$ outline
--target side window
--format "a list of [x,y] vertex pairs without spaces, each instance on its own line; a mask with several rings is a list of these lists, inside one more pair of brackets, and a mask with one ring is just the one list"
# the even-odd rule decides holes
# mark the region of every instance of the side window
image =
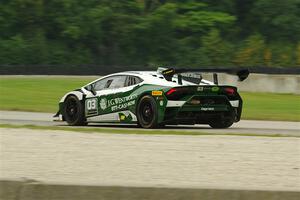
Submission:
[[109,77],[98,81],[94,83],[93,84],[95,90],[97,91],[104,90],[102,89],[106,88],[107,83],[111,80],[109,79],[113,79]]
[[[128,79],[127,76],[123,75],[119,75],[121,76],[114,76],[108,77],[104,79],[98,81],[94,83],[93,84],[94,89],[97,91],[103,90],[106,89],[113,89],[120,88],[125,86],[125,82],[126,80],[126,85],[127,87]],[[132,85],[137,84],[139,80],[139,82],[141,82],[138,77],[128,76],[129,77],[131,77],[131,83],[135,83],[130,85]],[[90,90],[91,86],[89,86],[91,85],[87,86],[88,90]]]
[[138,77],[134,77],[135,81],[135,84],[137,84],[143,81],[142,79]]
[[[104,79],[103,79],[93,83],[94,84],[92,84],[95,90],[98,91],[105,89],[110,87],[110,86],[113,81],[114,77],[108,77]],[[88,87],[87,85],[87,89],[90,90],[91,88],[90,84]]]
[[138,78],[140,77],[132,76],[128,76],[126,80],[126,84],[124,85],[128,86],[135,85],[143,81],[141,80],[143,79]]
[[106,83],[102,84],[104,85],[104,88],[109,88],[111,84],[113,81],[113,79],[108,79]]
[[113,78],[112,76],[112,80],[109,84],[108,83],[106,88],[113,89],[124,87],[125,85],[126,76],[114,76]]

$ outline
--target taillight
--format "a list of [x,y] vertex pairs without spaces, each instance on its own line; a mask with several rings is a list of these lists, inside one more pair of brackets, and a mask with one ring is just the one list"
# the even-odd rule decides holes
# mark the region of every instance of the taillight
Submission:
[[230,95],[234,95],[235,93],[235,92],[234,88],[226,88],[224,89],[226,93],[226,94]]
[[190,94],[192,91],[188,88],[178,87],[176,88],[172,88],[170,89],[165,93],[168,99],[171,100],[178,100],[186,95]]
[[166,92],[166,96],[167,94],[168,96],[177,91],[175,88],[171,88],[170,90]]

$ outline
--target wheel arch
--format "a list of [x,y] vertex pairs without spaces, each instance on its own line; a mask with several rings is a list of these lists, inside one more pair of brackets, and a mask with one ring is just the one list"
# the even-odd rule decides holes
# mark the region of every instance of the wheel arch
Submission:
[[[56,115],[62,114],[62,111],[64,107],[64,103],[67,98],[71,96],[74,96],[78,98],[78,100],[82,102],[83,104],[83,101],[81,101],[85,98],[85,94],[82,94],[84,93],[80,90],[74,90],[76,91],[72,91],[67,93],[60,99],[59,104],[59,109]],[[64,117],[62,116],[63,121],[65,121]]]
[[[66,122],[70,125],[75,125],[75,126],[80,125],[84,125],[88,124],[86,122],[85,111],[85,107],[83,99],[84,99],[84,94],[80,100],[77,95],[71,92],[64,96],[64,101],[59,103],[59,111],[62,116],[63,121],[68,121]],[[76,99],[77,105],[78,106],[80,106],[76,108],[80,110],[76,112],[79,112],[79,116],[76,117],[75,121],[73,122],[71,121],[70,123],[67,119],[65,115],[64,117],[66,105],[66,103],[64,102],[68,101],[69,97],[70,98]],[[78,113],[76,114],[77,115],[78,115]]]
[[136,100],[135,113],[133,114],[137,114],[138,104],[141,99],[142,98],[147,95],[150,95],[151,97],[151,91],[145,91],[139,94],[137,99]]
[[83,92],[79,91],[73,91],[69,92],[62,97],[59,102],[62,103],[70,96],[72,96],[72,95],[77,97],[80,101],[84,99],[84,95]]
[[140,94],[136,100],[135,113],[134,113],[137,117],[138,106],[139,102],[143,97],[148,95],[153,97],[156,102],[156,107],[157,105],[156,110],[157,108],[158,119],[157,119],[159,124],[163,123],[164,118],[165,114],[166,103],[165,102],[164,106],[161,106],[159,102],[161,101],[165,101],[166,100],[157,99],[157,97],[152,95],[152,91],[154,90],[148,90],[150,91],[145,91]]

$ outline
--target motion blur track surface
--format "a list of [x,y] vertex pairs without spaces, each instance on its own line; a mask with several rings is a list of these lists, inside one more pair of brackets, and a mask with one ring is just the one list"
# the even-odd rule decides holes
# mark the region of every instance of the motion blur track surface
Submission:
[[[163,129],[157,129],[160,130],[171,130],[184,131],[203,132],[215,134],[237,133],[238,134],[256,134],[269,135],[279,134],[285,136],[300,136],[300,122],[266,121],[246,120],[242,120],[239,122],[234,124],[231,128],[225,129],[211,129],[208,125],[178,126],[167,126]],[[25,125],[48,126],[58,126],[63,127],[68,125],[64,122],[53,122],[52,119],[53,113],[22,112],[16,111],[0,111],[0,124]],[[128,125],[106,124],[100,124],[92,123],[85,127],[87,128],[94,127],[114,129],[133,129],[138,130],[137,125]]]
[[[211,133],[212,135],[193,136],[187,135],[162,135],[86,133],[56,130],[40,130],[4,128],[0,128],[0,200],[5,199],[33,200],[68,199],[76,200],[83,199],[130,200],[155,200],[159,199],[170,200],[254,200],[298,200],[300,193],[300,145],[299,122],[242,121],[231,128],[218,130],[212,129],[207,126],[170,126],[163,130],[176,130]],[[52,122],[52,114],[46,113],[14,112],[0,111],[0,123],[18,125],[31,124],[39,126],[56,126],[65,127],[65,123]],[[129,129],[140,130],[135,126],[94,124],[86,127],[101,128],[105,127],[112,129],[125,130]],[[251,133],[262,134],[264,137],[249,136],[231,136],[218,135],[226,132],[231,133]],[[266,135],[275,133],[292,137],[265,137]]]
[[[299,200],[300,190],[300,159],[299,155],[300,138],[294,137],[273,137],[204,135],[200,136],[182,135],[160,135],[87,133],[53,130],[41,130],[0,128],[0,144],[1,148],[0,163],[0,200],[48,200],[57,199],[66,200],[93,199],[116,200],[155,200],[159,199],[170,200]],[[11,198],[6,197],[15,194],[19,194]],[[19,183],[14,183],[15,179]]]

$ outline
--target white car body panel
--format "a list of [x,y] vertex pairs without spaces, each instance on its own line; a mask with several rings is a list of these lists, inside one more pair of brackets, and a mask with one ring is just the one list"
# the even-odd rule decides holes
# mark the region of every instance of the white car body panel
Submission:
[[232,107],[237,107],[235,108],[239,107],[239,100],[231,100],[233,101],[229,101]]
[[167,103],[166,107],[180,107],[187,101],[173,101],[169,100]]
[[[93,81],[87,84],[81,88],[82,92],[78,91],[73,91],[66,94],[61,98],[60,102],[64,102],[67,96],[70,95],[74,95],[80,100],[84,99],[83,98],[83,94],[87,95],[86,97],[88,98],[96,96],[89,91],[85,89],[85,87],[98,81],[108,77],[119,75],[127,75],[136,76],[142,79],[143,81],[138,85],[147,84],[156,85],[170,87],[176,87],[192,85],[198,85],[193,83],[182,80],[182,85],[178,83],[177,74],[173,77],[172,81],[168,81],[164,78],[162,74],[161,74],[156,71],[134,71],[130,72],[124,72],[111,74],[100,78]],[[126,87],[115,89],[109,89],[98,91],[97,92],[97,96],[98,96],[117,93],[121,92],[125,92],[130,90],[135,86],[128,86],[130,87]],[[215,85],[211,82],[203,79],[199,85]]]
[[83,98],[83,93],[79,91],[73,91],[69,92],[63,96],[60,100],[60,102],[64,102],[67,96],[72,95],[74,95],[80,100],[84,99]]

